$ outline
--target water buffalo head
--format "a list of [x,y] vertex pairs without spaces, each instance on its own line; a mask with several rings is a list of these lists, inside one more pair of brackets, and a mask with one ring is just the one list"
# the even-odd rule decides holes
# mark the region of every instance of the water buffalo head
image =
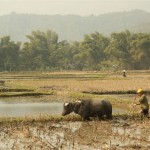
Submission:
[[65,102],[67,103],[64,103],[63,107],[63,111],[62,116],[64,116],[71,113],[72,111],[73,113],[74,108],[73,103],[69,102]]
[[68,115],[69,114],[74,111],[77,115],[78,113],[81,105],[81,101],[77,101],[75,102],[68,102],[64,103],[63,107],[63,111],[62,116]]

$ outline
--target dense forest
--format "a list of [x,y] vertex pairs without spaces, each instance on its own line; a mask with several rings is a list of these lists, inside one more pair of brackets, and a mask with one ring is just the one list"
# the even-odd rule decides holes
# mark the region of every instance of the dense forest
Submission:
[[94,32],[90,34],[85,34],[83,39],[80,41],[69,42],[66,40],[59,40],[59,37],[57,33],[51,30],[43,31],[38,30],[33,32],[27,36],[28,40],[27,42],[16,42],[12,40],[10,36],[4,36],[0,38],[0,71],[6,71],[43,70],[96,70],[119,69],[150,69],[150,34],[142,33],[131,33],[130,31],[126,30],[122,32],[117,32],[111,33],[111,35],[107,37],[98,32]]
[[138,32],[146,33],[150,33],[150,13],[140,10],[131,10],[133,11],[128,11],[111,13],[103,14],[95,16],[95,15],[88,16],[68,15],[46,15],[24,14],[18,14],[14,12],[11,13],[11,14],[0,16],[0,36],[10,35],[9,36],[15,41],[19,41],[23,42],[27,41],[26,35],[30,34],[33,31],[39,30],[41,31],[45,31],[48,29],[50,29],[56,32],[59,36],[59,40],[75,41],[79,41],[83,39],[85,34],[89,34],[94,32],[96,31],[106,36],[108,36],[113,32],[119,32],[124,31],[127,29],[131,31],[133,33],[140,33]]

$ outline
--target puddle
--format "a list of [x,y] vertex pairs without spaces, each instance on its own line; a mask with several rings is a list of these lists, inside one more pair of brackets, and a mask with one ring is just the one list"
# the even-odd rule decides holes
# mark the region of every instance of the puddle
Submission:
[[63,110],[63,103],[13,103],[15,104],[7,103],[0,103],[0,116],[4,116],[5,117],[9,116],[10,117],[21,117],[31,115],[38,115],[44,113],[44,114],[55,115],[61,115],[61,114]]

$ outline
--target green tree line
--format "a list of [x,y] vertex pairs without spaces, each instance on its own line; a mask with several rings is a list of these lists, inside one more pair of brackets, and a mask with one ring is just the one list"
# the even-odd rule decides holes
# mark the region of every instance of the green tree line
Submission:
[[150,69],[150,34],[142,33],[138,33],[134,34],[127,30],[123,32],[116,33],[112,33],[109,38],[97,32],[85,35],[82,41],[77,41],[69,42],[65,40],[60,41],[57,33],[48,29],[46,32],[38,31],[32,31],[31,35],[27,35],[28,41],[24,43],[11,41],[10,36],[5,36],[0,38],[0,71],[11,71],[34,70],[102,70],[113,69],[111,68],[120,69]]

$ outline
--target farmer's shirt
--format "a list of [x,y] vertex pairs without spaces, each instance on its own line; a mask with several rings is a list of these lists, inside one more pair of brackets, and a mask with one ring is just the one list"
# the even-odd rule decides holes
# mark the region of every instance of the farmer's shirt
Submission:
[[141,96],[139,99],[140,104],[142,109],[144,109],[149,110],[149,106],[147,98],[144,94],[142,95]]

